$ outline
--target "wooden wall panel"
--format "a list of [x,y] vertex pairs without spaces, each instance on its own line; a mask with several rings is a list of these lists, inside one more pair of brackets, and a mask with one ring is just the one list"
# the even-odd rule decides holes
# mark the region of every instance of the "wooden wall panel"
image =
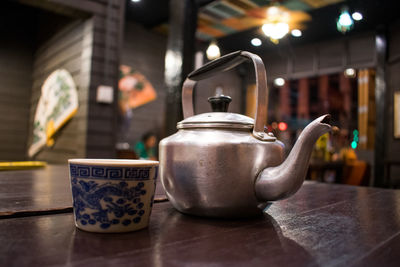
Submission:
[[288,68],[288,58],[284,56],[274,55],[268,55],[270,56],[266,56],[262,57],[266,70],[267,75],[267,79],[269,79],[269,77],[285,77],[287,76]]
[[[343,71],[346,67],[361,68],[369,68],[375,66],[375,32],[369,32],[340,39],[310,44],[298,47],[288,49],[284,48],[279,51],[279,58],[288,58],[287,61],[278,60],[278,56],[271,54],[263,55],[264,62],[266,63],[269,78],[272,79],[279,77],[285,77],[289,79],[300,79],[300,78],[337,73]],[[284,62],[285,66],[281,65]]]
[[349,58],[348,63],[350,65],[360,65],[362,66],[367,65],[371,62],[375,63],[375,40],[374,35],[362,35],[358,37],[349,40],[349,50],[348,54]]
[[309,47],[303,47],[295,49],[295,52],[293,58],[293,72],[299,74],[307,74],[311,72],[313,72],[314,68],[315,48],[311,46],[307,46]]
[[[30,97],[32,65],[33,58],[32,53],[33,49],[28,42],[32,37],[27,30],[25,35],[9,36],[4,35],[0,36],[0,161],[26,160],[26,150],[28,134],[29,101]],[[3,17],[1,12],[0,24],[7,27],[7,23],[3,23]],[[13,29],[16,31],[21,30],[23,33],[23,29]]]
[[97,15],[102,15],[106,13],[106,3],[100,0],[92,0],[94,1],[88,0],[71,0],[67,1],[63,0],[48,0],[51,2],[55,4],[60,4],[60,5],[79,10],[85,11],[89,13],[94,13]]
[[83,45],[90,42],[84,41],[87,37],[83,33],[92,27],[92,22],[89,18],[88,20],[78,20],[66,26],[40,47],[35,54],[34,61],[33,79],[31,105],[30,114],[30,133],[29,144],[31,140],[32,125],[38,101],[40,97],[41,87],[48,76],[56,69],[63,68],[67,70],[71,73],[78,90],[79,100],[79,107],[77,115],[58,132],[55,136],[55,144],[51,147],[46,147],[35,156],[35,159],[47,161],[51,163],[65,163],[65,158],[80,157],[85,157],[86,153],[86,143],[87,101],[81,101],[87,98],[89,83],[89,78],[84,76],[90,76],[90,65],[84,62],[91,61],[91,57],[82,57],[92,47]]
[[343,42],[330,42],[328,43],[324,43],[319,46],[318,55],[318,69],[327,69],[334,68],[340,66],[341,66],[346,62],[344,62],[346,50],[345,43]]
[[56,56],[64,50],[70,48],[70,46],[83,39],[83,32],[82,28],[77,26],[83,23],[84,19],[79,19],[63,27],[60,31],[56,33],[48,40],[35,50],[36,59],[34,63],[34,66],[40,65],[44,62],[46,62],[51,58]]

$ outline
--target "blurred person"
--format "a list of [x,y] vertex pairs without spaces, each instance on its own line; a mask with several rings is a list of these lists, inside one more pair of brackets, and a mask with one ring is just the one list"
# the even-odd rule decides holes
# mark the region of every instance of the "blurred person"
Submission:
[[142,140],[136,143],[134,149],[134,150],[136,154],[140,159],[144,159],[157,160],[156,153],[157,139],[156,135],[152,132],[147,132],[142,136]]
[[349,163],[353,162],[357,160],[357,156],[354,150],[354,149],[351,148],[349,139],[349,135],[348,130],[344,129],[341,129],[337,137],[337,140],[335,148],[335,152],[333,158],[334,161],[338,160],[343,161],[347,163]]

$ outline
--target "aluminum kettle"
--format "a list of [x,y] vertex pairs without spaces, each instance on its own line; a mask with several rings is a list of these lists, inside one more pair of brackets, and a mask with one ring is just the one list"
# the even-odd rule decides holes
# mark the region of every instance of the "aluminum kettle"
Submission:
[[[162,184],[171,203],[176,209],[183,213],[201,216],[230,218],[235,217],[246,217],[260,215],[267,205],[273,201],[289,197],[297,191],[303,183],[314,143],[320,136],[330,130],[329,115],[321,116],[309,124],[302,132],[286,160],[284,160],[284,145],[274,137],[272,133],[264,133],[264,126],[267,121],[267,110],[268,96],[267,79],[264,64],[259,56],[245,51],[237,51],[210,62],[189,74],[183,85],[182,100],[184,120],[177,124],[178,132],[162,140],[159,145],[160,176]],[[194,115],[192,99],[193,90],[197,81],[210,77],[221,71],[226,71],[248,60],[252,60],[255,70],[256,78],[257,100],[255,119],[239,114],[224,112],[223,108],[230,99],[223,97],[209,99],[218,111]]]

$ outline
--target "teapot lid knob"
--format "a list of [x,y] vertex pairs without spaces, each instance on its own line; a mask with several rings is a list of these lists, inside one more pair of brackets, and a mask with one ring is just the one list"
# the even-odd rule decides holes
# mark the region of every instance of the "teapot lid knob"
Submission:
[[208,101],[211,105],[213,113],[214,112],[227,112],[229,104],[232,100],[231,97],[223,95],[216,95],[218,96],[213,96],[208,98]]

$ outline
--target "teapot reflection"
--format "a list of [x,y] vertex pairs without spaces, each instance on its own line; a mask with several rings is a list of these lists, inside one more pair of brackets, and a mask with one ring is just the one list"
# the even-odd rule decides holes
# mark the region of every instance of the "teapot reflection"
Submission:
[[172,208],[167,207],[166,211],[155,213],[149,228],[139,231],[121,234],[97,234],[76,230],[72,233],[69,262],[82,261],[84,257],[94,263],[104,264],[104,260],[122,264],[134,261],[137,265],[148,266],[156,266],[171,265],[182,266],[186,265],[203,266],[210,264],[223,265],[237,264],[255,265],[268,264],[285,266],[296,261],[296,266],[309,265],[316,266],[317,264],[310,254],[300,245],[294,241],[284,236],[278,223],[270,216],[265,214],[257,218],[234,220],[210,219],[184,215]]
[[195,266],[222,265],[226,266],[242,264],[249,265],[264,265],[269,264],[286,266],[296,261],[296,266],[309,265],[316,266],[317,264],[312,257],[304,248],[294,241],[284,236],[278,223],[270,216],[266,214],[257,218],[232,220],[214,219],[206,219],[193,216],[187,216],[173,210],[165,214],[159,223],[161,227],[154,244],[155,248],[152,263],[156,266],[163,266],[163,263],[173,263],[178,266],[182,266],[188,263]]

